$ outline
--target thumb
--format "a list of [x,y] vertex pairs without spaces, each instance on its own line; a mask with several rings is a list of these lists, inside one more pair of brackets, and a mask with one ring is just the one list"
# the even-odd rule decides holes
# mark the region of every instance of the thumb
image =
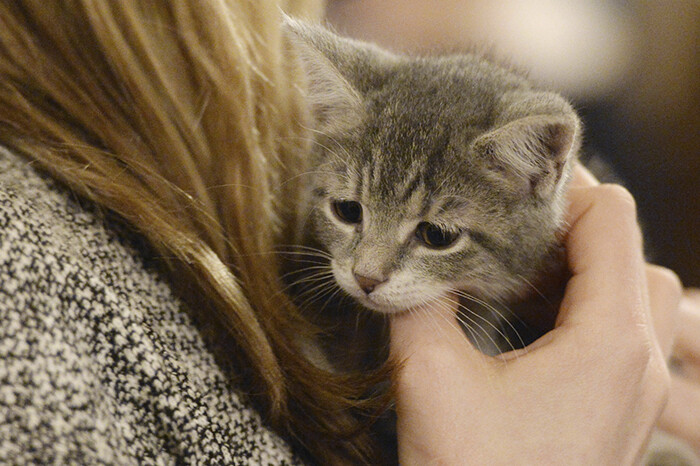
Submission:
[[427,464],[435,461],[436,457],[453,460],[457,465],[463,458],[454,455],[456,447],[464,444],[463,424],[465,416],[464,409],[479,409],[484,398],[483,380],[488,380],[483,371],[489,366],[484,355],[472,347],[456,321],[457,301],[446,297],[437,304],[414,309],[393,317],[390,324],[390,346],[392,357],[397,363],[398,370],[394,374],[394,388],[396,396],[398,450],[400,463]]
[[[414,369],[420,372],[441,370],[460,371],[465,369],[450,366],[458,364],[473,364],[481,371],[487,357],[475,349],[467,339],[457,320],[458,301],[456,297],[447,296],[430,305],[412,309],[392,317],[390,325],[390,352],[393,360],[398,362],[403,369]],[[424,372],[421,377],[430,376],[429,372]]]

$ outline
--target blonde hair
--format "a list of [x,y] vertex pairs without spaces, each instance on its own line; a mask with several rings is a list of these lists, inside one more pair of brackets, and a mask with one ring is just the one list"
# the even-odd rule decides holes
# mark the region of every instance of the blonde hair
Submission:
[[368,461],[373,453],[360,416],[380,408],[379,401],[361,396],[375,379],[358,376],[336,376],[315,368],[299,352],[294,339],[312,330],[283,292],[277,261],[270,253],[293,221],[297,174],[306,150],[306,111],[299,88],[300,81],[280,32],[280,9],[312,16],[320,14],[320,2],[299,0],[258,2],[225,0],[104,2],[88,0],[2,2],[0,9],[0,143],[20,152],[77,193],[120,215],[149,241],[163,261],[176,288],[187,289],[187,299],[197,311],[223,324],[236,349],[230,355],[237,367],[236,384],[245,390],[270,424],[309,455],[324,462]]

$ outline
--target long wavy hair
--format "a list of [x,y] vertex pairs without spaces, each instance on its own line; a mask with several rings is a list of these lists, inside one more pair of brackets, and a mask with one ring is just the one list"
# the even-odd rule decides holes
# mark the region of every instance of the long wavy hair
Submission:
[[249,396],[266,421],[306,456],[321,462],[372,462],[375,454],[365,426],[384,401],[363,395],[375,381],[371,376],[333,374],[314,367],[299,351],[299,335],[311,335],[314,331],[283,292],[277,259],[269,253],[283,240],[294,220],[298,176],[308,149],[307,114],[301,90],[303,83],[280,32],[281,11],[317,17],[322,9],[319,0],[223,0],[163,1],[26,0],[0,3],[0,142],[25,156],[76,193],[119,215],[150,242],[176,287],[186,290],[192,309],[220,323],[236,350],[230,352],[236,386]]

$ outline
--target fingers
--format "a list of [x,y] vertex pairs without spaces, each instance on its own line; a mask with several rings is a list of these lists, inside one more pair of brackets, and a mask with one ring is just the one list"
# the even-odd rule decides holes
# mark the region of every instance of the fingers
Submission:
[[[638,225],[634,200],[624,188],[613,185],[600,185],[587,187],[594,181],[579,169],[577,177],[578,187],[571,187],[568,194],[569,207],[568,211],[570,227],[566,242],[570,270],[572,274],[561,309],[559,319],[560,324],[571,318],[602,322],[640,320],[640,312],[631,312],[630,305],[641,311],[645,308],[647,296],[641,233]],[[577,315],[571,315],[575,308]]]
[[659,421],[659,427],[664,430],[686,441],[700,454],[700,422],[697,421],[700,419],[700,385],[691,381],[675,375],[672,379],[669,399],[665,409]]
[[660,420],[659,424],[662,429],[686,441],[700,454],[700,395],[700,292],[696,290],[688,290],[681,299],[679,307],[677,331],[674,349],[674,368],[669,400]]
[[[678,309],[682,294],[682,286],[677,275],[668,269],[653,265],[646,265],[646,272],[650,309],[654,329],[661,348],[665,357],[669,357],[676,332],[676,325],[678,321]],[[700,334],[700,321],[697,326],[694,341]]]
[[677,331],[675,343],[674,353],[681,363],[687,366],[687,371],[692,371],[692,375],[700,382],[700,290],[688,290],[682,298],[679,307],[679,311]]
[[[644,280],[635,280],[635,268],[643,263],[640,232],[637,223],[634,202],[626,191],[620,187],[600,185],[593,175],[579,164],[574,169],[569,195],[569,221],[571,226],[569,255],[577,285],[586,284],[585,277],[577,276],[577,271],[608,271],[607,275],[599,275],[597,282],[608,282],[612,287],[619,286],[618,295],[626,300],[634,299],[638,292],[643,292]],[[649,303],[654,328],[664,355],[669,356],[675,332],[676,312],[681,294],[681,285],[675,273],[661,267],[647,265],[645,269]],[[684,339],[684,344],[700,346],[697,337]],[[601,296],[616,291],[610,288],[601,289]],[[642,288],[624,286],[625,281],[630,284],[637,282]],[[593,285],[596,277],[591,272],[589,285]],[[589,246],[579,248],[579,239]],[[619,260],[626,255],[628,259]],[[686,336],[692,334],[686,330]],[[700,355],[700,349],[695,354]],[[618,264],[616,269],[613,262]]]

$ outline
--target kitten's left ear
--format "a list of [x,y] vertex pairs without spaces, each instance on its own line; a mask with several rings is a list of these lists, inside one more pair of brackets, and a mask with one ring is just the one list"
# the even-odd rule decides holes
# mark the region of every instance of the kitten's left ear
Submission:
[[284,15],[282,26],[283,31],[292,46],[306,78],[307,89],[307,99],[316,122],[316,129],[325,133],[352,126],[359,120],[362,107],[362,100],[360,94],[342,73],[336,61],[342,59],[341,39],[329,31],[319,26],[304,23]]
[[558,190],[568,176],[573,161],[578,154],[580,125],[578,118],[571,107],[561,97],[548,95],[543,105],[542,99],[529,99],[525,102],[521,101],[504,111],[499,121],[507,121],[489,132],[479,137],[473,144],[472,149],[486,164],[491,176],[497,177],[518,195],[529,194],[545,197]]

